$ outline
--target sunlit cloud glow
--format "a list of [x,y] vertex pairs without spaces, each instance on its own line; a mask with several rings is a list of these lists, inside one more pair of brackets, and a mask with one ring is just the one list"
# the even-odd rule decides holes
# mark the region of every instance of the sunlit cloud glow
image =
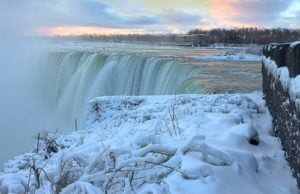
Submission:
[[[184,0],[186,1],[178,0],[112,0],[108,1],[104,0],[46,0],[42,1],[36,0],[26,0],[22,1],[13,1],[19,12],[24,15],[25,19],[34,21],[35,26],[32,27],[32,33],[51,35],[105,34],[130,34],[134,33],[138,34],[147,33],[184,33],[191,29],[198,28],[206,29],[215,28],[254,27],[260,27],[275,28],[279,27],[294,28],[299,28],[300,18],[300,5],[299,0]],[[20,12],[20,7],[24,7],[24,10]]]
[[115,35],[117,34],[121,35],[128,34],[145,34],[144,30],[142,29],[137,29],[127,28],[129,29],[124,28],[120,29],[121,28],[107,28],[103,27],[85,26],[56,26],[58,27],[43,28],[39,29],[36,33],[40,35],[46,35],[44,34],[51,35],[61,35],[65,36],[72,35],[94,34],[99,35]]

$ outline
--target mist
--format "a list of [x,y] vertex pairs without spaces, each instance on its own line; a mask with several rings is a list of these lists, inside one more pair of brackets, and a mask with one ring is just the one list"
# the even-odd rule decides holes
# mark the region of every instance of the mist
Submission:
[[34,88],[31,87],[31,53],[43,43],[32,37],[32,30],[38,27],[42,21],[37,17],[29,14],[35,11],[30,8],[28,1],[5,1],[0,0],[0,35],[0,69],[0,89],[1,93],[0,98],[0,169],[2,168],[3,163],[14,156],[30,150],[34,141],[34,137],[39,130],[49,130],[51,125],[47,118],[47,113],[40,107],[38,100],[33,98],[33,94]]

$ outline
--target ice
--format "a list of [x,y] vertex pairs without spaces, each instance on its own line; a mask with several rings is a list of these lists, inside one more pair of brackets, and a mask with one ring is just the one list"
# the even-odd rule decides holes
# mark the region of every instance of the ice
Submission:
[[300,41],[296,41],[294,42],[289,46],[292,48],[299,44],[300,44]]
[[[71,193],[76,194],[80,194],[84,193],[91,194],[102,194],[103,192],[98,188],[89,183],[85,182],[82,182],[78,181],[66,187],[61,193],[63,194],[67,194]],[[128,194],[127,192],[126,194]]]
[[[276,194],[287,193],[296,194],[298,190],[277,138],[273,137],[269,132],[271,125],[271,118],[264,104],[261,93],[256,92],[248,94],[190,95],[162,96],[145,96],[133,97],[125,96],[101,97],[91,100],[87,112],[87,128],[64,135],[45,133],[39,147],[32,152],[16,157],[7,163],[5,170],[0,176],[0,189],[1,193],[13,192],[20,193],[27,191],[31,193],[127,193],[231,193],[251,193]],[[49,145],[57,145],[57,152],[45,153]]]
[[270,57],[266,58],[267,57],[263,56],[263,61],[269,73],[273,75],[275,78],[275,79],[280,81],[282,86],[284,90],[288,92],[291,100],[295,103],[297,109],[300,110],[300,100],[299,102],[300,96],[300,75],[298,75],[294,78],[290,78],[289,76],[289,72],[287,67],[283,67],[277,68],[275,61],[273,61]]
[[241,51],[239,52],[230,52],[222,54],[210,56],[203,56],[199,57],[199,60],[218,61],[260,61],[262,56],[248,53],[245,51]]

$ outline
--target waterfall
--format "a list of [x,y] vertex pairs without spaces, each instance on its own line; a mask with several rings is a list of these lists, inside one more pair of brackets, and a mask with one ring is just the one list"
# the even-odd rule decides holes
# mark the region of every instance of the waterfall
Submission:
[[38,61],[35,73],[35,82],[39,97],[44,100],[48,108],[57,115],[72,124],[75,118],[79,120],[80,126],[84,127],[84,112],[87,102],[94,97],[100,96],[123,95],[159,95],[189,93],[200,93],[204,91],[200,84],[195,78],[200,74],[200,68],[194,65],[181,64],[180,62],[161,58],[149,57],[135,55],[109,54],[111,55],[92,52],[51,52],[41,57]]

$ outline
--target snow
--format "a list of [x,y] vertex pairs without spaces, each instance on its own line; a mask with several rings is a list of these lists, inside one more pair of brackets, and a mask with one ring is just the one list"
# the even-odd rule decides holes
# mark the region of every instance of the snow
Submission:
[[296,41],[294,42],[289,46],[292,48],[293,48],[299,44],[300,44],[300,41]]
[[244,51],[239,51],[241,52],[228,52],[223,54],[208,56],[203,56],[199,57],[199,60],[216,61],[259,61],[261,60],[261,56],[253,54],[248,53]]
[[289,92],[290,99],[295,103],[297,110],[300,110],[300,75],[299,75],[294,78],[290,78],[288,69],[286,66],[278,68],[277,67],[276,63],[269,57],[267,57],[263,56],[263,61],[265,66],[270,74],[272,74],[275,78],[275,79],[280,81],[284,90]]
[[[87,129],[67,134],[41,132],[39,146],[29,153],[16,157],[6,163],[4,172],[0,174],[0,193],[23,193],[27,191],[31,193],[136,193],[201,193],[216,194],[223,193],[238,194],[242,193],[249,194],[257,193],[266,194],[299,193],[296,184],[277,138],[271,135],[272,121],[264,102],[261,93],[256,92],[248,94],[190,95],[168,96],[151,96],[131,97],[125,96],[103,97],[96,98],[91,101],[87,110]],[[57,149],[48,149],[53,146]]]

